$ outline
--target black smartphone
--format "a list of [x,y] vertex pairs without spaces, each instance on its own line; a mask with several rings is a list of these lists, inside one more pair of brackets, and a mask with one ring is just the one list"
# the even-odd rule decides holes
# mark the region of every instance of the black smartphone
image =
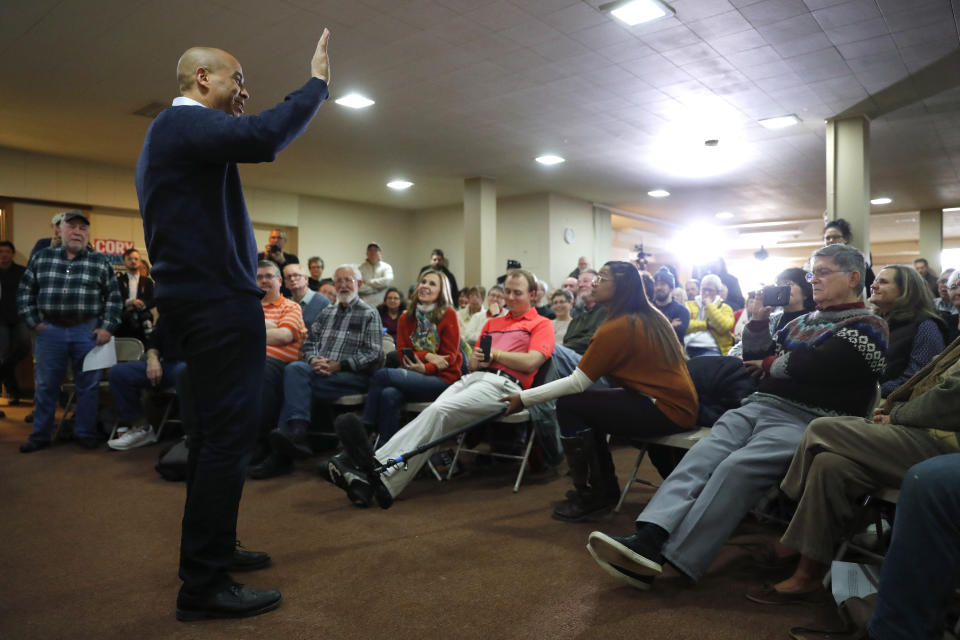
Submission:
[[412,362],[415,362],[414,352],[412,348],[402,348],[402,354],[405,359]]
[[770,307],[785,306],[789,304],[791,287],[788,284],[783,286],[772,286],[763,288],[763,305]]
[[489,362],[491,357],[492,343],[492,335],[486,334],[480,337],[480,348],[484,354],[483,362]]

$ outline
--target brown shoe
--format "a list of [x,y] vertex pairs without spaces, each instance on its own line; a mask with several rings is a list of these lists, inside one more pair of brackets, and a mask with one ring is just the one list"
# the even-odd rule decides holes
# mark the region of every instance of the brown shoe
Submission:
[[810,591],[796,592],[782,592],[775,589],[774,585],[768,583],[762,589],[745,594],[747,599],[758,604],[771,605],[801,604],[812,603],[821,603],[827,600],[828,595],[825,589],[821,585]]

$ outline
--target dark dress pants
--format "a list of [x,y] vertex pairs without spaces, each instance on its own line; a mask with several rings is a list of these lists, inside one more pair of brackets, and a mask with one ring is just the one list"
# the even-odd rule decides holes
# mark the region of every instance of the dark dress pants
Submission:
[[261,302],[255,295],[239,295],[227,299],[209,300],[160,300],[159,308],[170,332],[176,339],[186,365],[177,384],[188,440],[187,492],[182,525],[179,575],[183,582],[182,592],[202,594],[220,589],[231,582],[227,570],[235,548],[238,509],[244,481],[244,470],[251,457],[260,415],[261,388],[264,371],[266,336]]

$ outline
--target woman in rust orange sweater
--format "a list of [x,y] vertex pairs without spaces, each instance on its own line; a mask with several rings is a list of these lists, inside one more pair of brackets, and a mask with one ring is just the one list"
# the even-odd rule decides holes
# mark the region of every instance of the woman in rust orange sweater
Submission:
[[[670,323],[648,300],[636,267],[626,262],[607,262],[593,283],[594,300],[607,307],[607,320],[599,327],[577,367],[570,376],[505,398],[511,412],[558,397],[557,412],[564,447],[575,489],[554,511],[554,517],[563,520],[578,521],[616,505],[619,495],[619,487],[605,435],[654,436],[680,432],[694,427],[698,411],[697,395],[685,364],[682,348]],[[614,388],[590,389],[591,385],[605,375]]]
[[374,426],[379,433],[381,442],[386,441],[397,432],[403,407],[406,402],[432,401],[461,376],[462,356],[460,349],[460,335],[458,317],[450,299],[449,285],[444,274],[429,268],[421,274],[419,283],[412,294],[408,310],[399,317],[397,327],[397,351],[401,356],[401,368],[380,369],[372,376],[364,411],[364,423]]

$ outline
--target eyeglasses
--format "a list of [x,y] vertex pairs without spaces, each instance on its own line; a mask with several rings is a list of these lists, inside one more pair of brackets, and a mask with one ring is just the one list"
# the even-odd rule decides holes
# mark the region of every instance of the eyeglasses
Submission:
[[954,291],[960,289],[960,283],[955,283],[955,284],[949,287],[948,290],[949,291]]
[[284,277],[289,280],[293,280],[305,278],[304,274],[298,273],[290,273],[292,274],[288,274]]
[[599,284],[605,281],[612,281],[614,277],[610,276],[606,276],[598,275],[594,278],[594,284]]
[[808,272],[804,275],[807,282],[812,282],[815,278],[821,280],[832,274],[841,272],[846,273],[850,273],[847,271],[841,270],[820,269]]
[[279,277],[274,274],[257,274],[256,278],[258,281],[261,280],[265,280],[277,278]]

